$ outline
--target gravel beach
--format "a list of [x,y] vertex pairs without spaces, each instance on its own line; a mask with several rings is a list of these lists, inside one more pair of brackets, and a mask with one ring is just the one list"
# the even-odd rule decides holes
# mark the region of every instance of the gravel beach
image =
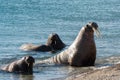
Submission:
[[97,69],[90,71],[80,74],[75,74],[65,79],[66,80],[120,80],[120,64],[116,64],[116,65],[109,67],[98,69]]

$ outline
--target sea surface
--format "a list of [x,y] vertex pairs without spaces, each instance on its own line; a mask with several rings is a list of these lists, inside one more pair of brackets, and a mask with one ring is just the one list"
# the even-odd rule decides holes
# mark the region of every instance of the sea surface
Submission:
[[[67,44],[67,45],[65,49],[69,47],[72,43],[76,37],[82,26],[86,25],[89,22],[93,21],[97,23],[98,23],[101,33],[102,37],[98,39],[95,35],[95,39],[97,50],[97,56],[96,63],[95,67],[106,66],[107,66],[118,63],[120,60],[120,1],[118,0],[0,0],[0,66],[2,66],[8,64],[13,61],[19,59],[24,56],[29,55],[33,56],[36,60],[37,61],[48,58],[57,54],[63,50],[53,54],[49,52],[33,52],[35,51],[28,52],[22,51],[18,48],[23,44],[27,43],[40,44],[45,44],[48,38],[49,34],[53,33],[57,33],[65,44]],[[82,71],[89,68],[79,68],[68,66],[44,66],[42,67],[34,68],[34,71],[33,75],[23,75],[8,73],[0,71],[0,80],[55,80],[59,78],[61,80],[66,77],[73,74],[78,71]]]

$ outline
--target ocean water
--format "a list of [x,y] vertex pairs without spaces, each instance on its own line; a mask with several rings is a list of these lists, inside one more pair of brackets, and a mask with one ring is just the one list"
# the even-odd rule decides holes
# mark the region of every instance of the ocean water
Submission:
[[[40,0],[0,0],[0,66],[2,66],[20,58],[26,55],[30,55],[34,57],[36,61],[50,57],[57,54],[52,54],[49,52],[25,52],[20,50],[19,48],[22,44],[26,43],[41,44],[45,44],[49,34],[53,33],[57,33],[63,41],[65,43],[68,45],[66,48],[73,42],[81,28],[83,26],[87,23],[91,21],[97,22],[99,26],[101,33],[102,37],[100,38],[95,37],[97,52],[96,66],[103,66],[115,64],[119,62],[120,60],[120,7],[120,1],[118,0],[97,0],[93,1],[89,0]],[[76,72],[77,71],[81,71],[85,69],[83,68],[78,68],[67,66],[43,66],[45,67],[34,68],[34,72],[33,75],[21,75],[9,73],[7,73],[0,71],[0,80],[51,80],[66,77]]]

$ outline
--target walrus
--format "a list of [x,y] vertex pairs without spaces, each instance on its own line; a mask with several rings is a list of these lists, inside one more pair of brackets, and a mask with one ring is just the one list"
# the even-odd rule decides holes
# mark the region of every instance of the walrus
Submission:
[[19,73],[24,74],[33,74],[33,63],[35,63],[35,59],[31,56],[26,56],[22,57],[22,58],[7,65],[1,68],[1,70],[3,70],[9,72]]
[[47,41],[45,45],[41,45],[27,44],[23,44],[20,48],[21,50],[28,51],[40,51],[44,52],[51,51],[55,51],[63,49],[65,46],[65,45],[62,41],[58,35],[59,34],[53,33],[51,34],[50,34]]
[[97,23],[93,22],[91,22],[87,23],[84,27],[83,26],[79,33],[75,40],[74,39],[73,43],[68,47],[69,48],[56,55],[52,57],[45,60],[42,60],[36,63],[35,65],[38,65],[46,63],[51,64],[49,63],[58,64],[64,64],[68,65],[81,67],[84,66],[84,67],[87,66],[94,66],[96,58],[96,47],[94,37],[94,32],[96,32],[98,36],[100,35],[100,31],[99,31]]

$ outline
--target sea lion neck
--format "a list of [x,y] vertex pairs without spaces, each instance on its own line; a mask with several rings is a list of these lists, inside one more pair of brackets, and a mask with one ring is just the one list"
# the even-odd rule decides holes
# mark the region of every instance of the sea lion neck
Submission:
[[73,48],[77,49],[75,48],[79,49],[81,47],[77,47],[80,45],[85,43],[86,42],[87,44],[89,39],[89,43],[93,41],[94,41],[94,34],[93,33],[95,32],[91,31],[86,31],[84,26],[83,28],[82,26],[82,28],[78,34],[76,38],[73,42],[71,46],[69,47],[71,48],[75,47]]

